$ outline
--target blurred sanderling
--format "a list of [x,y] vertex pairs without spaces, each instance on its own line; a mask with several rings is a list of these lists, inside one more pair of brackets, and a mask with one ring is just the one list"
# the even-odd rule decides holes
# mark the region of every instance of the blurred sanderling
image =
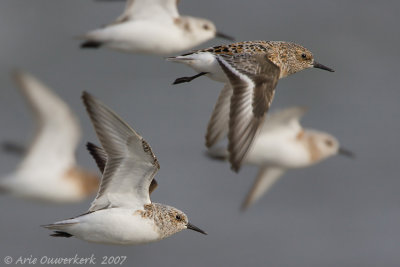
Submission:
[[[303,129],[299,122],[300,117],[305,113],[306,109],[298,107],[293,107],[274,113],[266,119],[261,128],[259,134],[255,139],[244,159],[244,164],[254,165],[260,167],[259,172],[255,181],[245,200],[242,205],[242,209],[246,209],[253,204],[289,169],[301,168],[310,166],[338,153],[349,156],[354,156],[351,152],[339,146],[339,143],[335,137],[326,133],[310,129]],[[209,155],[214,158],[223,159],[229,155],[227,150],[219,147],[209,149]]]
[[167,58],[167,60],[186,64],[200,73],[191,77],[177,78],[173,84],[189,82],[198,77],[205,75],[214,80],[226,83],[221,92],[208,125],[206,136],[206,146],[210,147],[217,142],[228,132],[228,140],[229,160],[233,170],[238,171],[242,161],[258,130],[273,99],[278,79],[282,78],[308,68],[318,68],[334,72],[329,68],[316,62],[311,52],[307,49],[295,43],[276,41],[248,41],[199,50],[179,56]]
[[19,86],[35,117],[36,123],[36,134],[24,158],[15,171],[0,181],[0,187],[2,191],[11,193],[22,197],[52,202],[74,202],[83,200],[87,196],[96,192],[100,181],[98,176],[82,169],[77,166],[76,162],[75,153],[80,139],[81,131],[77,119],[67,104],[56,95],[48,88],[32,76],[26,73],[20,72],[16,72],[14,76]]
[[232,40],[232,38],[217,31],[215,25],[211,21],[201,18],[186,16],[180,16],[177,7],[178,0],[128,0],[123,14],[112,23],[102,28],[90,32],[83,36],[86,41],[80,46],[83,48],[98,48],[102,46],[125,52],[164,55],[168,55],[190,49],[215,37],[220,37]]
[[101,144],[102,148],[89,144],[89,148],[103,174],[100,189],[88,212],[80,216],[43,226],[56,232],[51,236],[60,237],[69,237],[73,236],[90,242],[127,245],[134,244],[139,244],[157,241],[179,232],[184,229],[191,229],[206,234],[205,232],[189,223],[186,215],[181,211],[173,207],[157,203],[151,203],[150,194],[156,185],[154,177],[159,169],[159,164],[148,143],[117,115],[104,105],[87,93],[83,93],[83,100]]

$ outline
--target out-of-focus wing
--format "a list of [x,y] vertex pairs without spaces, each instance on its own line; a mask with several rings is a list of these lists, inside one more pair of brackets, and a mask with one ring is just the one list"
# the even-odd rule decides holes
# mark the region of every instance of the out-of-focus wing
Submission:
[[299,121],[303,115],[307,112],[307,107],[291,107],[280,111],[275,112],[268,116],[264,122],[260,134],[266,132],[277,129],[282,130],[283,128],[289,130],[294,133],[298,132],[302,130],[302,128]]
[[252,187],[246,197],[242,205],[241,209],[246,210],[250,206],[256,202],[261,196],[265,194],[268,190],[282,175],[285,171],[284,169],[271,167],[261,167],[256,179]]
[[149,19],[153,20],[164,21],[179,17],[177,6],[179,0],[128,0],[126,3],[125,9],[123,13],[114,23],[120,23],[125,22],[131,20],[145,20]]
[[46,172],[51,171],[56,178],[58,172],[63,173],[76,164],[75,151],[80,139],[81,130],[77,119],[68,105],[43,84],[31,75],[20,71],[15,71],[14,77],[21,90],[22,93],[33,112],[37,125],[36,134],[32,142],[24,159],[19,167],[19,171],[29,173],[33,168],[36,173],[41,171]]

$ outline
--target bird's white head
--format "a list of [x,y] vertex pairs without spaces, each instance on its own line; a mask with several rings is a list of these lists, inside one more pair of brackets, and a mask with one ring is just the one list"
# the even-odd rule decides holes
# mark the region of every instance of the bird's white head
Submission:
[[311,161],[314,163],[318,162],[329,157],[337,154],[339,150],[339,143],[337,139],[331,135],[326,133],[313,130],[307,130],[306,133],[308,136],[308,147]]
[[218,37],[227,39],[233,42],[234,38],[220,32],[218,32],[216,27],[212,21],[202,18],[193,17],[187,16],[183,16],[176,20],[177,24],[184,29],[184,33],[188,36],[190,36],[190,38],[193,43],[200,44],[209,40],[213,38]]
[[355,154],[351,151],[345,148],[341,147],[338,140],[333,136],[326,133],[313,130],[306,130],[307,140],[307,145],[309,150],[311,162],[315,163],[337,154],[351,158],[355,158]]
[[187,16],[182,16],[184,17],[180,17],[178,21],[176,21],[178,25],[182,27],[186,35],[190,36],[190,38],[199,44],[203,42],[207,41],[215,37],[216,33],[216,28],[214,24],[210,21],[206,19],[199,18]]

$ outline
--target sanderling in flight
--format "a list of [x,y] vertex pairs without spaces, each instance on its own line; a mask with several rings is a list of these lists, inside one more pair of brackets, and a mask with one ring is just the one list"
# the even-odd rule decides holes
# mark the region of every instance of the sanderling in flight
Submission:
[[102,148],[91,145],[87,145],[103,173],[101,185],[98,194],[92,203],[87,213],[77,217],[57,222],[43,227],[56,231],[52,236],[59,237],[69,237],[73,236],[91,242],[111,244],[130,245],[147,243],[157,241],[172,235],[184,229],[191,229],[206,234],[204,231],[189,223],[188,218],[183,212],[173,207],[157,203],[152,203],[150,199],[150,191],[154,190],[156,184],[153,179],[159,168],[159,164],[149,144],[116,114],[89,94],[84,92],[83,100],[89,115],[101,144]]
[[14,172],[0,180],[0,187],[2,191],[26,198],[35,199],[43,201],[60,203],[81,201],[89,195],[95,193],[98,189],[100,178],[95,174],[78,167],[76,163],[75,153],[80,139],[81,131],[77,119],[67,104],[56,95],[52,91],[31,75],[21,72],[15,72],[14,77],[31,109],[35,117],[37,126],[36,134],[22,161]]
[[[340,154],[353,157],[352,152],[339,146],[339,143],[335,137],[326,133],[310,129],[305,129],[300,125],[299,120],[306,110],[305,108],[297,107],[292,107],[269,115],[261,127],[260,132],[255,139],[244,159],[244,164],[254,165],[260,167],[257,177],[242,206],[243,210],[253,204],[283,175],[286,170],[306,167],[317,163],[333,155]],[[214,147],[209,150],[209,156],[218,159],[225,159],[228,155],[228,151],[224,148],[218,147]]]
[[166,58],[170,61],[186,64],[200,73],[191,77],[184,77],[176,79],[174,84],[189,82],[198,77],[205,75],[214,80],[226,83],[220,94],[208,125],[206,136],[206,146],[210,147],[220,140],[228,130],[228,140],[229,160],[234,171],[238,171],[242,161],[263,121],[273,99],[278,79],[282,78],[308,68],[318,68],[333,72],[330,68],[316,62],[311,52],[300,45],[291,42],[271,41],[248,41],[199,50],[179,56]]
[[161,55],[168,55],[190,49],[215,37],[219,37],[232,40],[232,38],[217,31],[215,25],[211,21],[201,18],[186,16],[180,16],[178,12],[177,5],[179,1],[175,0],[128,0],[123,13],[116,21],[102,28],[90,32],[83,36],[86,41],[80,46],[83,48],[98,48],[102,46],[121,51],[131,53],[137,53]]

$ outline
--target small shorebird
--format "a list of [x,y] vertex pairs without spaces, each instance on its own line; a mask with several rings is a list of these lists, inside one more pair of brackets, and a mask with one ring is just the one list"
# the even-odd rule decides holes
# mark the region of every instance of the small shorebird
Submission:
[[206,146],[210,147],[220,140],[228,130],[228,140],[229,160],[234,171],[238,171],[242,161],[259,129],[272,102],[275,92],[275,88],[279,79],[308,68],[318,68],[333,72],[333,70],[315,61],[311,51],[295,43],[276,41],[248,41],[199,50],[179,56],[166,58],[166,60],[186,64],[200,73],[191,77],[184,77],[176,79],[174,84],[189,82],[196,78],[204,75],[214,80],[226,83],[220,94],[209,122],[206,137]]
[[168,55],[190,49],[215,37],[220,37],[232,40],[232,38],[217,31],[215,25],[211,21],[201,18],[186,16],[180,16],[178,12],[177,5],[179,1],[175,0],[127,0],[123,14],[118,17],[116,21],[102,28],[90,32],[83,36],[86,41],[80,46],[83,48],[93,48],[106,47],[124,52],[160,55]]
[[190,229],[205,234],[205,232],[188,222],[188,217],[181,211],[173,207],[157,203],[152,203],[150,199],[150,192],[157,186],[153,179],[159,168],[159,164],[149,144],[116,114],[89,94],[84,91],[83,100],[101,144],[102,149],[88,143],[88,147],[103,174],[100,189],[88,212],[77,217],[57,222],[43,227],[56,231],[52,236],[59,237],[69,237],[73,236],[91,242],[109,244],[130,245],[147,243],[160,240],[179,232],[184,229]]
[[[353,157],[352,152],[340,147],[336,138],[326,133],[310,129],[303,129],[299,122],[300,117],[305,113],[306,109],[298,107],[293,107],[274,113],[266,119],[260,130],[259,134],[255,139],[244,159],[244,164],[254,165],[260,167],[257,177],[242,206],[243,210],[253,204],[283,175],[286,170],[291,169],[302,168],[310,166],[339,153],[340,154]],[[208,151],[210,156],[217,159],[225,159],[228,155],[228,151],[223,148],[212,148]]]
[[99,177],[93,173],[89,172],[78,167],[76,163],[75,152],[80,139],[81,131],[77,119],[67,104],[56,95],[48,88],[32,76],[26,73],[20,72],[16,72],[14,76],[16,81],[19,86],[35,117],[37,126],[36,134],[24,158],[15,171],[4,178],[0,180],[0,187],[1,191],[22,197],[50,202],[56,202],[60,203],[81,201],[89,195],[94,193],[98,190],[99,182]]

